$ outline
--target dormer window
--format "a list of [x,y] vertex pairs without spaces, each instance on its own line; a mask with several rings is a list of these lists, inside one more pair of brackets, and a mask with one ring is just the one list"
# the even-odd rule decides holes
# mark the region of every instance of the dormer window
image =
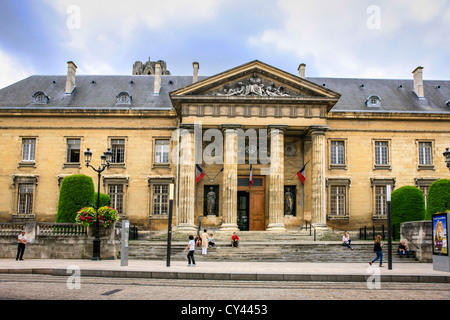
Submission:
[[132,99],[130,95],[126,92],[122,92],[117,95],[117,104],[131,104],[131,99]]
[[381,105],[381,100],[379,96],[375,95],[372,95],[368,97],[366,101],[366,106],[369,107],[380,107]]
[[33,103],[38,104],[47,104],[49,101],[49,97],[43,92],[39,91],[35,93],[32,98],[33,98]]
[[450,107],[450,100],[447,100],[446,103],[447,107]]

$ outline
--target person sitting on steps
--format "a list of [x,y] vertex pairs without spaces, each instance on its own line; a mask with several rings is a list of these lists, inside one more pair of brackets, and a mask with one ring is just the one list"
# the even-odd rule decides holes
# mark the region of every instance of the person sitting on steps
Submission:
[[239,243],[239,239],[240,240],[236,232],[233,232],[233,234],[231,238],[232,239],[231,244],[232,247],[238,247]]
[[351,242],[350,237],[347,231],[346,231],[343,236],[342,241],[343,242],[342,245],[345,246],[346,246],[352,250],[353,250],[353,246],[352,248],[350,245]]

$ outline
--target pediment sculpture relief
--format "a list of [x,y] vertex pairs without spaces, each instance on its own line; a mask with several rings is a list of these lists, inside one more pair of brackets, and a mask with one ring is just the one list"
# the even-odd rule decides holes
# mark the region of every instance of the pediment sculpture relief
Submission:
[[264,81],[258,77],[258,73],[254,73],[252,77],[236,83],[232,85],[225,85],[222,92],[216,93],[213,95],[222,96],[279,96],[291,96],[287,90],[282,86],[276,86],[274,82]]

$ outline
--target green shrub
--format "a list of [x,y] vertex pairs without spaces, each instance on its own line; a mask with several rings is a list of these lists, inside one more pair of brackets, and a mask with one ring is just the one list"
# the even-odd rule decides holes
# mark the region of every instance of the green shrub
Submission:
[[436,181],[429,187],[427,201],[427,208],[426,219],[431,221],[432,214],[439,212],[446,212],[446,206],[445,208],[446,203],[450,205],[450,179],[441,179]]
[[65,177],[61,184],[58,206],[58,209],[55,221],[58,222],[68,222],[75,223],[75,220],[77,213],[81,208],[89,206],[88,203],[94,204],[94,196],[95,190],[92,178],[82,174],[78,174]]
[[420,221],[425,219],[426,210],[425,209],[425,202],[424,198],[423,193],[420,189],[414,186],[405,186],[397,189],[392,192],[391,197],[391,222],[395,229],[395,234],[400,236],[400,224],[404,222],[411,221]]
[[[105,206],[109,206],[111,202],[110,196],[107,194],[100,193],[100,202],[99,207]],[[97,206],[97,202],[98,194],[99,193],[95,192],[94,197],[94,206]]]

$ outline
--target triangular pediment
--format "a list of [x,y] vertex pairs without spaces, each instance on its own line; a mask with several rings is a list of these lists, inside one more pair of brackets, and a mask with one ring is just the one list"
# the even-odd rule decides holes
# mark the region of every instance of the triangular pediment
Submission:
[[257,60],[248,63],[210,77],[174,91],[169,94],[174,103],[179,99],[184,100],[191,100],[191,98],[209,99],[218,100],[228,98],[251,100],[256,99],[280,99],[284,100],[295,99],[295,100],[324,99],[324,102],[331,100],[337,102],[340,96],[340,94],[302,78],[276,68]]

